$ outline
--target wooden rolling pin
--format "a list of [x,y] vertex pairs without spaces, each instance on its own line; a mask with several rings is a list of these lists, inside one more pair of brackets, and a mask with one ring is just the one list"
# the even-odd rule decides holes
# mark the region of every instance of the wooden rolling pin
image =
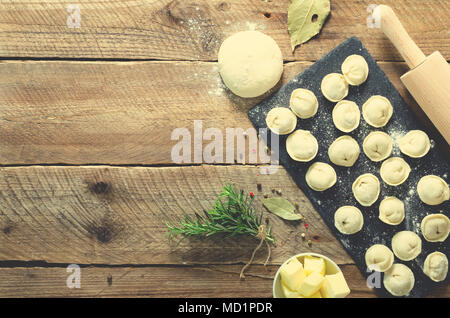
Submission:
[[378,21],[380,28],[395,46],[407,63],[411,70],[401,77],[402,82],[446,140],[450,145],[450,66],[442,55],[437,51],[426,57],[419,47],[412,40],[391,8],[385,5],[378,5],[373,12],[373,16],[377,25]]

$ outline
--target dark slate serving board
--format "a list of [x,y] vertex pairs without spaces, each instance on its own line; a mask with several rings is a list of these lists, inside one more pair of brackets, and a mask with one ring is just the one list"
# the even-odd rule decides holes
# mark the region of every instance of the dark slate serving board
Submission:
[[[426,256],[433,251],[439,251],[449,256],[449,247],[448,240],[441,243],[431,243],[426,241],[421,234],[420,227],[421,220],[429,213],[442,213],[449,216],[450,200],[438,206],[429,206],[421,202],[416,191],[416,185],[421,177],[430,174],[438,175],[448,182],[449,163],[434,145],[433,140],[431,151],[424,157],[416,160],[401,154],[395,139],[414,129],[426,130],[408,107],[398,92],[356,36],[348,39],[281,88],[275,94],[263,101],[247,113],[255,128],[266,128],[265,118],[269,110],[275,107],[289,107],[290,93],[297,88],[305,88],[314,92],[319,102],[319,109],[314,117],[307,119],[298,119],[297,129],[309,130],[317,138],[319,145],[318,155],[311,162],[303,163],[292,160],[286,152],[285,143],[287,135],[279,137],[279,160],[308,198],[355,262],[364,276],[368,277],[371,273],[367,271],[364,257],[366,249],[375,243],[384,244],[391,248],[391,238],[397,231],[410,230],[420,235],[422,239],[422,253],[414,260],[405,262],[395,258],[395,263],[405,263],[415,274],[415,285],[409,297],[424,297],[435,287],[449,282],[435,283],[423,274],[422,267]],[[353,167],[347,168],[332,164],[328,156],[328,147],[338,137],[345,134],[336,129],[333,123],[331,113],[335,104],[325,99],[322,94],[320,88],[322,78],[329,73],[341,71],[341,65],[345,58],[352,54],[359,54],[365,58],[369,66],[369,74],[366,82],[359,86],[350,86],[347,99],[355,102],[361,108],[364,102],[373,95],[383,95],[391,101],[394,109],[393,115],[388,124],[380,129],[376,129],[368,125],[361,116],[360,127],[349,134],[357,140],[361,149],[361,154]],[[409,164],[412,170],[408,179],[402,185],[395,187],[385,184],[379,174],[380,163],[371,162],[362,151],[362,141],[370,132],[376,130],[381,130],[389,134],[394,140],[393,156],[403,157]],[[339,179],[332,188],[322,192],[316,192],[309,188],[305,181],[305,174],[309,166],[318,160],[333,165]],[[381,191],[378,200],[370,207],[363,207],[354,198],[351,188],[353,182],[359,175],[370,172],[374,174],[380,179]],[[334,227],[334,212],[342,205],[353,205],[358,207],[364,215],[364,225],[361,231],[352,235],[343,235]],[[378,209],[380,201],[387,196],[396,196],[404,202],[406,217],[400,225],[394,226],[385,224],[378,219]],[[384,288],[381,279],[381,287],[377,289],[381,296],[391,296]],[[266,141],[270,148],[270,140],[266,140]]]

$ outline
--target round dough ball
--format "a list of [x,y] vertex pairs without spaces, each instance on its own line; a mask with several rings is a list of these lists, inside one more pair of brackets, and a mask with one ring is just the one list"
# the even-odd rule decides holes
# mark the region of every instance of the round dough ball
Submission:
[[374,95],[367,100],[363,105],[362,110],[365,121],[370,125],[377,128],[385,126],[391,117],[393,113],[393,108],[389,100],[382,96],[378,95]]
[[428,135],[424,132],[420,130],[411,130],[404,136],[398,140],[399,147],[401,152],[410,157],[414,158],[418,158],[422,157],[426,155],[430,149],[431,144]]
[[443,214],[438,213],[436,214],[431,214],[424,217],[421,223],[421,228],[422,234],[427,241],[432,242],[442,242],[446,240],[449,234],[450,228],[450,221],[448,217]]
[[305,119],[312,117],[317,113],[318,107],[318,101],[315,95],[312,91],[302,88],[298,88],[293,91],[291,95],[290,102],[290,107],[293,112],[300,118]]
[[374,162],[378,162],[383,160],[390,156],[392,152],[393,144],[392,140],[390,136],[384,132],[380,131],[374,131],[369,134],[363,141],[363,150],[367,157]]
[[401,260],[405,261],[409,261],[417,257],[421,253],[422,247],[422,242],[419,236],[415,233],[411,231],[400,231],[395,234],[392,239],[392,248],[395,255]]
[[369,70],[368,65],[366,61],[362,56],[354,54],[347,57],[344,61],[341,67],[341,70],[346,81],[351,85],[357,86],[365,82],[368,76]]
[[291,133],[295,128],[297,124],[297,118],[293,112],[289,109],[284,107],[275,107],[269,111],[266,117],[266,123],[269,129],[276,134],[283,135]]
[[383,162],[380,169],[380,175],[384,182],[392,186],[397,186],[403,183],[408,177],[411,171],[411,169],[407,162],[403,159],[399,157],[392,157]]
[[391,250],[387,246],[380,244],[375,244],[368,249],[365,254],[365,259],[368,269],[373,270],[380,272],[385,272],[390,269],[393,264],[394,260],[394,256]]
[[332,111],[332,115],[333,121],[336,127],[343,132],[347,133],[352,131],[356,129],[359,125],[360,121],[360,112],[358,107],[356,103],[347,100],[343,100],[336,104]]
[[426,257],[424,264],[423,272],[432,280],[436,282],[445,281],[448,271],[448,260],[446,255],[440,252],[433,252]]
[[353,234],[359,232],[362,228],[364,221],[363,216],[361,212],[357,207],[351,206],[342,206],[335,212],[334,219],[334,223],[336,228],[343,234]]
[[420,198],[423,202],[429,205],[438,205],[447,200],[449,200],[450,196],[450,192],[448,184],[441,178],[437,176],[433,175],[429,175],[422,177],[419,181],[417,185],[417,191]]
[[306,162],[312,160],[316,155],[318,151],[318,144],[317,140],[309,131],[305,130],[296,130],[291,134],[287,137],[286,144],[286,149],[290,157],[294,160],[302,162]]
[[330,73],[323,78],[321,84],[321,90],[325,98],[332,102],[337,102],[345,98],[348,94],[348,84],[345,79],[343,75],[338,73]]
[[379,209],[379,219],[383,222],[390,225],[398,225],[404,220],[405,214],[404,202],[393,196],[390,196],[383,199],[380,204]]
[[358,144],[356,140],[350,136],[344,135],[345,136],[338,137],[330,146],[328,150],[328,154],[331,161],[335,164],[339,166],[349,167],[353,166],[358,158],[360,153],[360,149]]
[[247,98],[256,97],[264,93],[276,85],[280,79],[283,71],[283,60],[281,51],[276,42],[269,36],[257,31],[243,31],[234,34],[224,40],[219,50],[218,59],[219,72],[226,86],[235,94],[241,97]]
[[335,171],[332,166],[326,163],[320,162],[314,162],[309,168],[306,173],[305,178],[307,183],[310,188],[316,191],[322,191],[326,190],[330,188],[335,184],[337,180],[337,176]]
[[378,198],[380,191],[380,184],[378,178],[374,175],[370,173],[366,173],[358,177],[354,182],[352,186],[352,190],[355,197],[358,202],[363,206],[370,206],[375,203]]
[[386,290],[394,296],[404,296],[408,295],[413,288],[415,283],[414,275],[410,268],[405,265],[397,263],[399,264],[393,264],[389,270],[384,274],[383,283]]

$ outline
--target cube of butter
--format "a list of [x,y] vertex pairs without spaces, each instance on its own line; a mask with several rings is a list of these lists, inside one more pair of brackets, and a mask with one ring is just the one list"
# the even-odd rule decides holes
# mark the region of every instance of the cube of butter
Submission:
[[280,271],[281,279],[282,283],[284,283],[286,287],[293,291],[297,291],[301,282],[305,279],[306,275],[302,265],[297,258],[293,258],[286,264],[281,267]]
[[322,296],[320,290],[318,291],[312,295],[307,298],[322,298]]
[[326,275],[321,289],[322,296],[325,298],[342,298],[346,296],[351,292],[341,271],[337,273],[332,275]]
[[324,278],[320,273],[316,272],[313,272],[303,280],[300,285],[298,289],[301,295],[305,297],[309,297],[318,292],[322,285]]
[[304,269],[306,273],[307,276],[311,274],[313,272],[317,272],[321,274],[322,276],[325,275],[326,269],[326,264],[324,259],[319,257],[309,256],[305,256],[304,261]]
[[282,290],[286,298],[299,298],[303,297],[296,291],[293,291],[287,287],[284,283],[281,283]]

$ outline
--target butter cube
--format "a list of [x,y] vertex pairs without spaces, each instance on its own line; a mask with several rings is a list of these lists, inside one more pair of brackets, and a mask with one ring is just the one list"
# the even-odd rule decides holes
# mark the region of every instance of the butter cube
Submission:
[[304,261],[304,269],[306,273],[307,276],[311,274],[313,272],[317,272],[321,274],[322,276],[325,275],[326,269],[326,264],[324,259],[319,257],[309,256],[305,256]]
[[318,292],[321,287],[324,280],[324,278],[320,273],[316,272],[313,272],[303,280],[300,285],[298,289],[301,295],[305,297],[309,297]]
[[325,298],[342,298],[346,296],[351,292],[342,273],[342,272],[331,275],[326,275],[321,289],[322,296]]
[[297,291],[293,291],[288,288],[284,283],[281,283],[282,290],[286,298],[302,298],[302,297]]
[[293,291],[297,291],[301,282],[305,279],[306,275],[302,265],[297,258],[294,258],[286,264],[282,266],[280,270],[281,280],[289,289]]

